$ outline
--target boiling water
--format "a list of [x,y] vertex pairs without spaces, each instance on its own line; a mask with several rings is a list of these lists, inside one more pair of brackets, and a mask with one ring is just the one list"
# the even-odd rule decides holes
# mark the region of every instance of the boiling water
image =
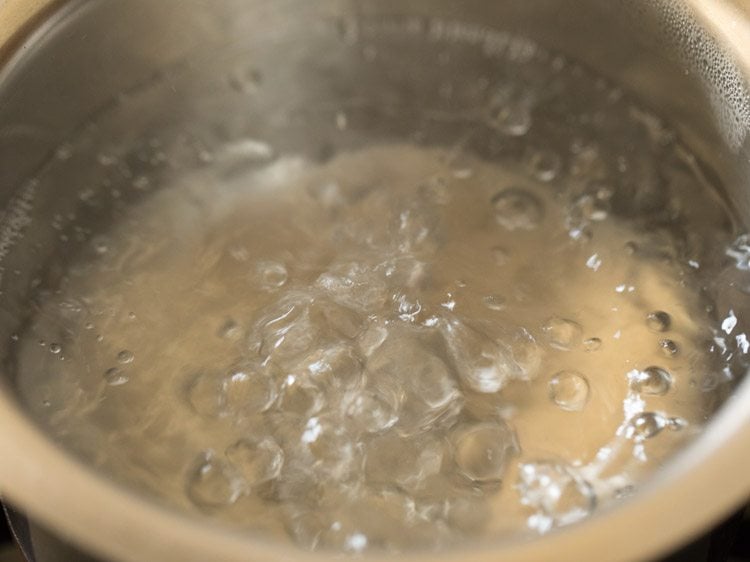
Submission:
[[[305,137],[297,147],[274,142],[273,133],[159,137],[100,153],[95,164],[109,179],[79,196],[84,204],[116,203],[111,226],[95,233],[70,227],[82,246],[57,283],[37,288],[34,313],[13,343],[18,389],[31,412],[59,441],[109,476],[170,504],[250,530],[291,539],[305,548],[362,549],[432,547],[505,533],[542,532],[583,519],[608,502],[634,493],[641,482],[701,427],[742,365],[750,344],[733,308],[715,299],[730,263],[746,269],[749,246],[736,238],[731,219],[695,159],[668,128],[602,79],[521,39],[452,24],[419,22],[340,23],[341,48],[382,81],[338,106],[311,104],[274,113],[255,129]],[[226,76],[227,90],[247,104],[274,107],[262,92],[274,74],[244,67]],[[46,173],[53,183],[58,168],[99,142],[92,136],[63,147]],[[162,92],[157,88],[122,101],[131,112]],[[430,102],[420,106],[408,86],[434,89]],[[493,61],[493,74],[471,74],[479,59]],[[423,61],[445,70],[431,75]]]

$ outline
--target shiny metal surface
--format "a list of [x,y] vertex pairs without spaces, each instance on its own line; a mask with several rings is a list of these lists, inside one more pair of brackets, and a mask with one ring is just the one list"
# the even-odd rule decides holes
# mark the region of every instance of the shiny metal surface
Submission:
[[[0,42],[9,61],[0,73],[0,203],[6,204],[24,179],[30,176],[56,146],[123,90],[144,82],[164,68],[179,63],[241,31],[257,33],[259,43],[273,45],[279,28],[298,24],[303,44],[306,23],[354,15],[396,14],[437,16],[519,31],[542,44],[566,53],[622,84],[671,122],[719,175],[740,215],[749,222],[750,120],[743,122],[742,106],[733,110],[740,118],[731,131],[716,125],[718,116],[731,105],[678,48],[682,29],[671,39],[643,3],[560,0],[439,2],[432,0],[322,0],[318,2],[221,0],[209,3],[198,0],[71,2],[45,13],[50,1],[14,0],[0,6]],[[9,380],[0,387],[0,491],[49,527],[104,556],[123,561],[171,561],[328,560],[326,554],[308,554],[259,538],[240,534],[170,511],[113,485],[57,448],[26,416],[15,400]],[[531,542],[505,541],[440,553],[410,554],[408,560],[615,560],[641,560],[661,554],[744,502],[750,491],[750,380],[739,387],[699,439],[632,498],[584,523]],[[726,0],[691,0],[681,3],[652,2],[681,6],[722,48],[724,60],[734,63],[735,79],[747,89],[750,75],[750,5]],[[20,287],[4,295],[0,319],[0,341],[6,341],[24,304]],[[56,254],[53,243],[32,229],[27,233],[28,243],[39,242],[45,250],[37,259]],[[387,559],[373,554],[367,560]]]
[[16,37],[23,34],[25,28],[30,24],[48,8],[52,5],[54,0],[42,0],[29,2],[22,0],[8,0],[3,7],[3,25],[0,29],[0,45],[7,45]]

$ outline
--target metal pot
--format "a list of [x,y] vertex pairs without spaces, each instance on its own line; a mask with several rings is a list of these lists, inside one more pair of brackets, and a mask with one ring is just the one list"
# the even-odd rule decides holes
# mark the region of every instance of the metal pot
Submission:
[[[285,52],[272,49],[281,33],[295,32],[301,46],[319,21],[352,22],[377,15],[435,17],[512,30],[584,63],[628,89],[670,122],[718,175],[739,215],[750,220],[750,94],[750,5],[728,0],[637,1],[559,0],[438,2],[434,0],[322,0],[314,3],[291,0],[159,0],[80,1],[7,0],[0,8],[0,203],[9,210],[33,195],[24,182],[64,140],[122,93],[142,85],[176,64],[186,64],[212,46],[253,34],[260,54],[283,66]],[[170,561],[327,560],[326,555],[301,553],[291,547],[241,534],[172,511],[111,483],[58,448],[26,415],[16,399],[10,373],[0,385],[0,488],[4,496],[21,506],[42,524],[101,556],[124,561]],[[584,522],[532,541],[517,539],[467,546],[459,551],[409,554],[408,560],[617,560],[647,559],[672,548],[747,500],[750,486],[750,380],[739,385],[697,440],[664,468],[634,496]],[[4,285],[0,309],[0,341],[7,341],[23,311],[27,277],[23,272]],[[35,260],[53,259],[57,249],[52,238],[34,229],[33,217],[22,243],[36,245]],[[0,250],[6,269],[27,270],[31,254],[12,250],[17,241],[6,232]],[[67,186],[39,202],[41,217],[65,206]],[[373,553],[367,560],[392,559]]]

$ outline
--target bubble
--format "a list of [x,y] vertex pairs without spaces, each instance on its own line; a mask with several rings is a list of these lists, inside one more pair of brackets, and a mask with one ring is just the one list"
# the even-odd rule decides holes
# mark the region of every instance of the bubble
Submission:
[[580,345],[582,334],[582,327],[577,323],[571,320],[559,317],[551,317],[543,327],[543,331],[550,346],[561,351],[569,351]]
[[277,289],[282,287],[288,282],[288,272],[285,266],[281,263],[270,261],[258,263],[256,267],[257,275],[262,288],[269,290]]
[[475,171],[471,168],[458,168],[454,170],[452,174],[455,179],[462,180],[467,180],[473,178]]
[[341,111],[336,112],[335,118],[335,122],[336,128],[340,131],[345,131],[348,127],[348,119],[347,115],[345,111],[341,110]]
[[647,323],[647,327],[653,332],[659,333],[668,331],[671,326],[671,318],[668,313],[661,311],[655,311],[648,314],[646,321]]
[[317,548],[353,554],[360,553],[371,547],[399,551],[410,544],[414,546],[414,535],[408,538],[404,537],[404,530],[413,527],[410,518],[413,512],[413,503],[408,496],[396,490],[372,490],[364,488],[341,499],[336,507],[330,510],[326,522],[321,525],[322,529]]
[[232,370],[222,383],[222,392],[223,404],[233,415],[259,413],[269,409],[277,397],[274,381],[268,372],[255,365],[246,365]]
[[358,339],[358,346],[363,356],[368,357],[372,355],[386,340],[388,336],[388,329],[384,326],[373,323],[366,330]]
[[402,211],[399,216],[398,231],[399,250],[404,253],[424,251],[436,251],[439,239],[436,234],[437,230],[437,216],[434,210],[427,206],[415,206]]
[[384,280],[374,274],[372,269],[356,262],[352,262],[335,265],[317,279],[316,284],[319,288],[327,292],[336,302],[367,311],[378,309],[387,301],[387,289]]
[[317,349],[304,359],[303,363],[313,384],[322,388],[334,391],[348,390],[361,386],[364,378],[364,369],[363,364],[352,345],[341,343],[335,344]]
[[297,546],[312,551],[316,549],[320,542],[320,537],[324,530],[330,525],[330,521],[319,511],[311,512],[313,511],[295,509],[291,506],[286,509],[285,527],[288,534]]
[[506,299],[499,295],[488,295],[483,298],[483,304],[489,309],[495,311],[503,311],[506,307]]
[[[446,294],[447,300],[441,303],[441,306],[451,311],[455,310],[456,302],[452,293]],[[428,321],[437,323],[437,318],[433,317]]]
[[510,101],[500,104],[496,104],[490,111],[490,126],[502,134],[514,137],[521,137],[527,134],[531,128],[532,124],[532,115],[528,104],[517,101]]
[[52,354],[57,355],[59,355],[62,351],[62,345],[58,343],[49,343],[49,350]]
[[234,342],[240,341],[243,335],[243,331],[241,327],[233,320],[229,319],[219,328],[217,334],[220,338]]
[[186,385],[185,394],[187,402],[191,409],[197,414],[203,417],[210,418],[217,418],[222,414],[223,408],[223,391],[221,378],[211,373],[199,373],[191,378]]
[[248,138],[231,141],[221,146],[214,156],[217,161],[222,162],[227,162],[244,161],[254,163],[265,163],[274,159],[276,155],[274,148],[268,143],[263,140]]
[[643,412],[633,417],[629,422],[625,431],[625,436],[638,442],[654,437],[662,431],[668,424],[667,419],[660,414],[652,412]]
[[194,467],[189,472],[186,485],[186,490],[188,497],[196,507],[204,511],[212,511],[230,506],[235,503],[245,491],[245,484],[233,468],[227,463],[217,458],[213,451],[208,451],[200,454],[194,463]]
[[[326,495],[330,497],[335,495],[342,496],[339,492],[344,490],[349,486],[343,482],[339,483],[339,488],[327,487],[333,482],[324,475],[318,476],[314,468],[314,462],[310,453],[305,444],[301,443],[299,437],[299,432],[294,432],[290,435],[285,435],[277,429],[274,433],[275,438],[281,445],[285,454],[285,460],[281,475],[272,484],[270,498],[279,504],[285,512],[293,511],[298,509],[307,510],[314,508],[323,515],[329,515],[328,511],[333,507],[332,502],[327,502],[323,506]],[[266,492],[269,487],[264,485]]]
[[570,238],[583,244],[590,242],[593,238],[593,233],[588,224],[572,221],[569,216],[566,220],[566,225],[568,229],[568,234]]
[[318,302],[316,305],[318,310],[320,310],[328,326],[334,330],[337,334],[346,338],[354,340],[361,334],[364,329],[365,323],[364,318],[355,309],[333,302]]
[[735,265],[738,270],[745,271],[750,271],[750,235],[746,234],[743,234],[736,239],[732,244],[728,246],[725,252],[727,256],[735,260]]
[[121,386],[129,382],[129,378],[125,372],[119,368],[113,367],[105,371],[104,376],[106,383],[110,386]]
[[226,450],[226,457],[235,468],[249,486],[256,486],[274,479],[280,475],[284,460],[284,452],[272,437],[264,437],[259,439],[247,438],[236,442]]
[[397,306],[397,311],[399,319],[408,322],[414,322],[416,318],[422,310],[422,306],[419,300],[411,298],[409,295],[403,294],[394,294],[394,300]]
[[601,258],[598,254],[592,254],[586,262],[586,267],[594,271],[598,271],[601,266],[603,262]]
[[544,217],[544,210],[542,202],[534,195],[528,191],[516,188],[510,188],[502,191],[493,197],[492,201],[496,222],[509,231],[522,230],[533,230],[539,227]]
[[661,349],[663,354],[667,357],[673,357],[679,352],[679,348],[677,343],[670,339],[663,339],[658,343]]
[[557,526],[569,525],[589,516],[596,509],[597,498],[591,485],[577,474],[573,468],[560,462],[548,461],[528,462],[520,465],[517,488],[520,495],[522,504],[534,509],[536,513],[528,520],[529,527],[541,533],[545,533]]
[[91,243],[94,250],[96,254],[102,256],[107,254],[110,250],[110,245],[107,239],[102,237],[98,237],[93,239]]
[[364,521],[360,521],[355,517],[352,521],[352,513],[348,509],[343,509],[342,512],[337,512],[332,523],[322,531],[320,538],[320,546],[325,549],[352,554],[361,554],[368,546],[369,540],[367,534],[362,531]]
[[262,357],[272,359],[281,366],[293,366],[322,340],[325,335],[327,327],[323,321],[312,314],[310,304],[307,300],[293,298],[288,300],[283,300],[269,310],[267,315],[262,316],[257,322],[256,329],[250,335],[248,339],[251,344],[261,343],[259,351]]
[[386,393],[398,395],[403,393],[403,404],[395,430],[404,435],[411,435],[428,429],[439,420],[450,419],[460,411],[461,396],[449,369],[442,360],[422,347],[419,342],[402,333],[393,333],[389,338],[368,361],[367,366],[369,378],[375,386],[383,385],[392,387]]
[[454,457],[456,465],[462,474],[470,480],[484,483],[489,482],[496,482],[501,480],[509,462],[519,452],[514,433],[505,423],[483,423],[458,429],[454,434],[453,439]]
[[661,367],[652,366],[642,370],[635,370],[628,373],[631,390],[642,394],[659,396],[667,394],[670,389],[672,382],[672,378],[669,372]]
[[533,177],[543,182],[549,182],[555,179],[560,173],[562,169],[563,163],[561,156],[554,151],[541,149],[543,150],[533,150],[527,157],[527,166]]
[[372,484],[389,485],[395,485],[406,491],[417,489],[428,477],[439,473],[443,461],[444,447],[442,442],[428,434],[411,438],[402,437],[394,433],[390,432],[376,437],[367,444],[366,449],[365,474],[368,482]]
[[542,363],[544,352],[533,336],[525,329],[520,329],[513,335],[510,348],[513,359],[519,369],[517,376],[520,380],[531,380],[537,375]]
[[363,458],[362,448],[349,432],[348,428],[343,425],[335,418],[328,416],[316,416],[308,420],[301,437],[302,446],[306,448],[311,455],[315,477],[319,479],[329,479],[336,482],[342,483],[358,477],[361,473]]
[[580,196],[574,200],[569,211],[569,220],[574,221],[583,221],[600,222],[604,221],[608,218],[610,210],[609,199],[603,199],[591,194],[587,193]]
[[590,390],[588,381],[585,376],[578,372],[574,371],[561,371],[552,377],[549,383],[549,397],[557,406],[566,411],[575,412],[582,411],[588,402]]
[[589,338],[583,341],[583,346],[585,351],[590,352],[596,351],[600,349],[602,345],[602,340],[599,338],[593,337],[595,338]]
[[676,417],[672,417],[667,420],[667,427],[671,430],[676,431],[680,431],[684,429],[690,425],[688,421],[682,418]]
[[733,310],[730,310],[727,316],[722,320],[721,325],[721,330],[729,336],[738,324],[738,319],[735,314]]
[[117,359],[118,363],[123,364],[129,364],[133,362],[135,358],[134,352],[127,350],[121,350],[117,355]]
[[514,362],[509,352],[491,339],[486,334],[467,325],[455,319],[451,319],[441,322],[440,327],[448,348],[451,353],[455,367],[463,383],[476,392],[485,393],[493,393],[499,391],[510,380],[519,376],[520,372],[518,365]]
[[302,417],[306,417],[314,415],[320,412],[326,403],[326,397],[322,390],[311,382],[307,378],[288,374],[282,386],[280,396],[280,410],[286,413],[295,414]]
[[321,513],[319,511],[297,510],[287,510],[293,512],[287,516],[286,527],[287,531],[295,543],[302,548],[312,551],[318,549],[322,544],[321,538],[331,527],[332,523],[330,515]]
[[429,269],[428,264],[410,255],[406,255],[384,262],[378,266],[384,273],[390,285],[398,290],[409,289],[417,289],[422,288],[428,284],[429,280]]
[[238,263],[243,263],[248,261],[250,257],[250,253],[247,248],[241,245],[233,245],[228,250],[229,255]]
[[345,413],[351,426],[367,433],[378,433],[391,428],[397,423],[404,398],[404,392],[403,385],[396,379],[392,377],[372,377],[366,388],[350,392],[343,399]]
[[462,394],[455,388],[445,397],[447,398],[441,406],[435,408],[417,396],[412,389],[406,393],[405,402],[395,429],[399,434],[407,436],[417,434],[421,432],[440,428],[449,427],[455,422],[463,407],[464,403]]

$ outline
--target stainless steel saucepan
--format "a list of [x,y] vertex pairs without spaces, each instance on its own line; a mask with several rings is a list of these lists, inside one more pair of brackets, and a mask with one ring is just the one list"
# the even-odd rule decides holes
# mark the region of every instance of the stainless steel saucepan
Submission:
[[[437,17],[520,34],[583,63],[621,86],[670,122],[717,175],[738,215],[750,222],[750,2],[743,0],[174,0],[6,0],[0,3],[0,207],[5,214],[3,223],[17,229],[0,232],[0,258],[4,275],[0,300],[0,342],[8,342],[25,310],[28,286],[35,263],[65,263],[56,238],[38,226],[57,213],[65,214],[79,186],[62,180],[54,192],[37,192],[26,182],[61,143],[92,122],[92,117],[175,66],[188,65],[214,48],[253,37],[257,55],[269,66],[284,67],[288,49],[316,49],[310,39],[319,25],[368,17]],[[61,449],[25,414],[16,397],[11,373],[0,371],[0,492],[37,521],[100,557],[114,560],[166,562],[328,560],[325,554],[310,554],[258,537],[249,536],[173,511],[106,480]],[[697,440],[645,484],[635,496],[603,510],[589,520],[534,540],[506,539],[439,553],[412,553],[397,560],[451,561],[646,560],[668,551],[742,504],[750,495],[750,380],[739,384]],[[112,132],[126,137],[131,128],[159,127],[159,119],[147,108]],[[176,96],[172,110],[191,118],[189,101]],[[335,95],[346,76],[331,76],[330,95]],[[294,35],[295,45],[287,48],[277,39]],[[371,554],[367,560],[392,560],[385,555]],[[299,87],[306,87],[304,76],[298,77]],[[291,90],[277,96],[295,96]]]

